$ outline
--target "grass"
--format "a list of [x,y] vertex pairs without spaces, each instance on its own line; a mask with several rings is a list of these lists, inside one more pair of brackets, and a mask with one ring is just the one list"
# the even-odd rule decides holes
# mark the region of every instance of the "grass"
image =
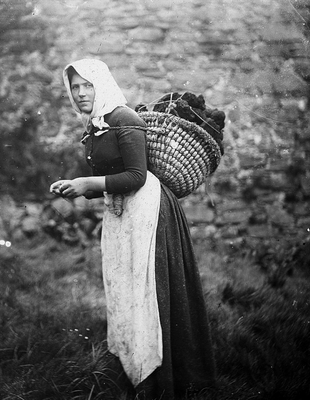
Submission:
[[[116,361],[107,354],[105,341],[106,333],[105,307],[100,264],[100,249],[97,242],[86,248],[72,247],[53,241],[47,236],[8,248],[0,247],[0,398],[4,400],[20,399],[25,400],[71,399],[82,400],[115,399],[126,400],[133,399],[125,390],[128,384],[126,377],[122,375]],[[301,400],[309,398],[310,358],[310,306],[309,263],[305,262],[305,255],[288,258],[285,248],[277,250],[275,258],[269,256],[268,262],[261,263],[262,256],[257,257],[250,247],[246,247],[246,251],[233,251],[225,245],[196,238],[194,242],[209,312],[219,379],[218,388],[199,394],[196,399],[262,399]]]

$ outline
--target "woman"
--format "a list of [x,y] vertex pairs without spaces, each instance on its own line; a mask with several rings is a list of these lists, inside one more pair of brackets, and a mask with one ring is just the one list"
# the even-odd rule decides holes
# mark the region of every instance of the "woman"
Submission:
[[[208,322],[198,268],[196,263],[188,227],[184,214],[175,196],[147,170],[145,124],[135,111],[126,106],[126,100],[105,63],[94,59],[83,59],[68,65],[64,71],[64,82],[73,107],[82,120],[85,130],[84,136],[86,159],[93,172],[93,176],[57,181],[51,185],[51,191],[69,198],[85,195],[88,199],[103,194],[107,210],[103,215],[103,224],[101,244],[104,286],[107,300],[108,350],[118,358],[136,393],[142,399],[173,399],[188,393],[200,391],[214,382],[215,372]],[[123,194],[123,212],[120,217],[114,213],[113,194]]]

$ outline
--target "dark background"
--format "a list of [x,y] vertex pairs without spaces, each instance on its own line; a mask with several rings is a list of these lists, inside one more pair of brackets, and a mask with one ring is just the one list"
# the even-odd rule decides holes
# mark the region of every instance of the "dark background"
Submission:
[[236,249],[243,244],[245,239],[252,245],[267,239],[284,242],[307,236],[310,228],[309,204],[310,182],[309,80],[310,75],[309,52],[309,36],[310,6],[308,1],[246,0],[138,1],[66,0],[48,1],[0,0],[1,77],[0,90],[1,111],[0,126],[0,166],[1,226],[6,240],[14,240],[14,235],[19,237],[38,226],[43,203],[53,201],[48,192],[49,185],[58,178],[71,178],[90,173],[83,160],[83,147],[78,143],[83,130],[68,101],[62,82],[62,69],[70,61],[85,57],[95,57],[106,61],[132,107],[141,102],[150,103],[169,91],[191,91],[204,96],[208,106],[226,111],[226,125],[224,136],[225,154],[218,169],[197,192],[182,201],[190,222],[198,226],[193,233],[205,235],[219,235]]

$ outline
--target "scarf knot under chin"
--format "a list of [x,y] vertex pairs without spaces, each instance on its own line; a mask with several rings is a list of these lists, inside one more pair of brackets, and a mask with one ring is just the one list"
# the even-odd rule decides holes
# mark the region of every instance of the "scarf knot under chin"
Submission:
[[91,130],[89,132],[85,131],[82,136],[82,138],[80,141],[81,143],[85,145],[87,141],[90,137],[94,135],[95,136],[99,136],[103,134],[104,133],[108,132],[109,128],[103,129],[105,130],[100,129],[96,126],[92,126]]
[[92,126],[89,132],[87,131],[84,132],[80,141],[81,143],[85,145],[87,141],[92,135],[97,136],[99,136],[107,132],[109,129],[110,128],[108,124],[107,123],[107,127],[104,129],[100,129],[99,127],[92,125]]

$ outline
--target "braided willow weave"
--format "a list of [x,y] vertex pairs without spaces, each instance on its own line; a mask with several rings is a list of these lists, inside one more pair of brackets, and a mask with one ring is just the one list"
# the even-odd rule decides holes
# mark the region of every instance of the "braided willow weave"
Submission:
[[179,198],[185,197],[201,185],[205,180],[205,178],[214,172],[220,163],[221,155],[219,146],[209,133],[196,124],[171,114],[151,111],[139,112],[139,116],[147,123],[147,139],[149,170]]

